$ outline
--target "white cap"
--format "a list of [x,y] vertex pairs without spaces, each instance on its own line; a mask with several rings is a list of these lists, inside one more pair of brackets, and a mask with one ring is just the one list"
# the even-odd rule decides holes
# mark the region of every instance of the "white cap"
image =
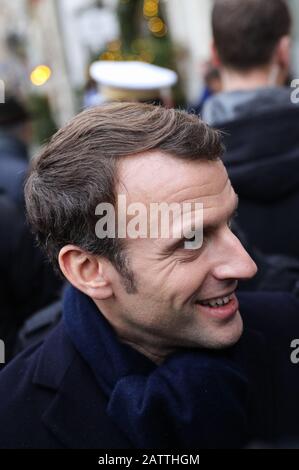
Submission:
[[92,78],[101,84],[101,91],[107,98],[114,99],[128,99],[133,98],[137,100],[153,98],[159,96],[160,90],[167,89],[176,84],[178,77],[174,71],[154,65],[142,62],[134,61],[97,61],[92,64],[90,68],[90,74]]

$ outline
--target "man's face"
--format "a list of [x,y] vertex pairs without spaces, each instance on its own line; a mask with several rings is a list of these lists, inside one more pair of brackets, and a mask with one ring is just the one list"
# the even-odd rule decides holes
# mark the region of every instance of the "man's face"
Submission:
[[[219,348],[233,344],[239,339],[243,327],[236,297],[232,295],[236,288],[238,279],[245,279],[254,276],[256,272],[256,266],[230,229],[230,223],[237,205],[237,197],[232,187],[226,171],[221,161],[185,161],[157,152],[136,156],[123,159],[119,167],[119,182],[118,193],[126,194],[128,204],[137,202],[142,203],[149,207],[150,203],[178,203],[195,202],[203,204],[203,245],[197,249],[184,249],[184,240],[173,239],[151,238],[127,239],[126,242],[131,269],[137,282],[137,289],[135,293],[126,292],[121,276],[115,271],[113,275],[114,292],[112,322],[123,338],[139,340],[144,337],[144,344],[152,342],[159,346],[170,347],[196,347]],[[216,306],[216,299],[222,299],[228,305]]]

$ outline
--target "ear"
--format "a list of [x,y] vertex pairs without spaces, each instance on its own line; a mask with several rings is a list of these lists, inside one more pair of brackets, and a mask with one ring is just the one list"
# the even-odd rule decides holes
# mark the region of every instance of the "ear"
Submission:
[[113,292],[112,285],[108,277],[108,261],[103,258],[88,253],[73,245],[67,245],[61,249],[58,259],[60,268],[66,278],[71,284],[84,293],[95,300],[104,300],[113,296]]
[[222,64],[214,41],[213,41],[211,45],[211,61],[213,66],[219,68],[220,68]]
[[289,71],[290,64],[291,46],[291,40],[290,36],[285,36],[280,39],[280,40],[276,48],[274,55],[274,61],[276,61],[282,68],[287,74]]

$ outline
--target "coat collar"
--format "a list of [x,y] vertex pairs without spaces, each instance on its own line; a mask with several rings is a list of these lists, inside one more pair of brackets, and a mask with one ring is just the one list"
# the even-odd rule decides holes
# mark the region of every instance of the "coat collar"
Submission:
[[65,448],[129,448],[133,446],[106,414],[107,399],[95,380],[91,371],[85,362],[76,351],[66,333],[63,320],[49,336],[41,348],[40,355],[33,380],[34,385],[51,390],[53,396],[42,416],[42,420],[45,425]]

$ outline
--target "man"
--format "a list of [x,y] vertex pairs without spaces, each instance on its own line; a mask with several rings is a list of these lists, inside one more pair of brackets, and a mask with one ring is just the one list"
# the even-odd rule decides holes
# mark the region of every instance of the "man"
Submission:
[[290,66],[291,26],[291,19],[287,4],[284,0],[216,0],[213,10],[212,20],[214,40],[214,59],[220,67],[223,87],[223,92],[209,99],[203,111],[203,118],[212,125],[224,131],[227,150],[224,161],[233,185],[240,198],[239,216],[238,221],[251,243],[266,253],[281,253],[292,256],[299,257],[299,247],[298,243],[299,229],[297,213],[299,201],[299,138],[298,129],[299,107],[292,101],[291,96],[294,90],[284,86],[288,79]]
[[[297,300],[287,295],[262,296],[252,301],[243,297],[243,320],[235,292],[238,280],[250,278],[256,273],[256,266],[229,228],[237,203],[237,198],[220,158],[222,151],[221,136],[193,115],[144,104],[120,103],[86,110],[58,132],[34,162],[26,187],[26,200],[29,219],[51,260],[71,284],[64,298],[63,320],[41,344],[33,347],[14,360],[0,375],[0,447],[5,448],[128,448],[242,447],[254,438],[270,439],[297,435],[297,417],[298,373],[289,360],[290,339],[299,327]],[[169,236],[145,230],[145,237],[139,230],[145,219],[141,217],[136,229],[135,211],[140,210],[144,218],[156,203],[170,207],[184,207],[183,218],[170,217],[165,225],[169,228]],[[115,237],[111,228],[112,217],[106,218],[111,207],[116,209],[117,229]],[[156,215],[145,223],[146,229],[161,219]],[[189,231],[179,230],[178,220],[183,220],[183,228],[190,221]],[[125,237],[120,231],[126,207]],[[277,400],[287,401],[282,408],[275,405]],[[204,235],[194,245],[198,233]]]
[[200,98],[194,106],[190,106],[190,112],[194,112],[200,115],[207,100],[216,93],[220,93],[222,89],[221,77],[220,72],[217,67],[214,67],[211,63],[207,62],[209,63],[204,64],[202,68],[203,78],[204,82],[204,86],[201,91]]
[[7,96],[5,103],[1,103],[0,110],[0,185],[7,193],[10,198],[16,203],[23,208],[24,204],[24,183],[28,170],[29,157],[27,148],[31,138],[31,128],[29,115],[22,103],[12,96]]

